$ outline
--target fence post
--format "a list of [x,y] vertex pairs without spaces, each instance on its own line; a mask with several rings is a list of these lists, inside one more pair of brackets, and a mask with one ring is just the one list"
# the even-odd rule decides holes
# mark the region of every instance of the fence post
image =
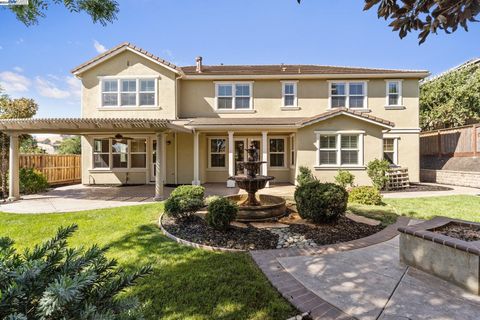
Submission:
[[437,147],[438,157],[441,157],[442,155],[442,148],[441,133],[440,128],[437,132]]
[[477,147],[478,143],[477,141],[478,137],[477,130],[478,124],[474,124],[472,127],[472,132],[473,138],[472,136],[473,150],[473,156],[476,157],[477,157],[478,153]]

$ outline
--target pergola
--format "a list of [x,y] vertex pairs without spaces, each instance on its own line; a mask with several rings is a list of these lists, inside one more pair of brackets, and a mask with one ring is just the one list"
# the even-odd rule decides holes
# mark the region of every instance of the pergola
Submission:
[[43,119],[4,119],[0,120],[0,130],[10,137],[9,162],[9,201],[14,201],[20,199],[19,176],[19,135],[24,134],[37,134],[41,133],[81,135],[104,133],[141,133],[156,134],[157,139],[156,150],[157,157],[156,157],[155,200],[162,200],[163,194],[163,170],[161,170],[163,157],[162,152],[166,132],[191,132],[191,130],[179,125],[174,124],[170,121],[165,119],[123,118],[45,118]]

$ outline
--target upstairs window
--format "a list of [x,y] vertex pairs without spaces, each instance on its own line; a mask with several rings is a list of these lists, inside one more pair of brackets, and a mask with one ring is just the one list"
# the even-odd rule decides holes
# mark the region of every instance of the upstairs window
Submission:
[[282,85],[283,105],[283,107],[297,107],[297,83],[295,82],[283,82]]
[[101,107],[152,107],[157,105],[157,88],[156,90],[157,83],[156,79],[143,78],[137,79],[115,79],[105,78],[101,80]]
[[217,110],[245,110],[252,109],[252,83],[230,83],[228,84],[216,84],[216,104]]
[[387,96],[386,98],[387,106],[399,106],[402,104],[401,97],[401,89],[402,91],[401,81],[395,80],[393,81],[387,81],[386,89],[387,91]]
[[366,93],[367,91],[367,87],[366,82],[330,82],[330,96],[329,103],[331,108],[337,108],[344,107],[354,109],[367,109],[367,97]]

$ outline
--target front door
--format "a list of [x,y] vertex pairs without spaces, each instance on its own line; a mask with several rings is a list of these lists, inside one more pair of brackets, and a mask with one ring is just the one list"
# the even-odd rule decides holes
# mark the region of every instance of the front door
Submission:
[[238,162],[241,162],[246,161],[246,143],[245,139],[235,139],[234,142],[234,149],[235,169],[235,175],[239,175],[244,174],[244,166]]

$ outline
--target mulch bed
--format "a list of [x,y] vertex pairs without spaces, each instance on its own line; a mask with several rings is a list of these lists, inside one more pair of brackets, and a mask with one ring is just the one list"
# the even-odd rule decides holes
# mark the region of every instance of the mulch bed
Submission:
[[381,225],[373,226],[353,221],[345,217],[341,217],[337,222],[326,224],[319,224],[314,226],[302,224],[295,224],[290,226],[290,231],[297,233],[304,234],[307,239],[314,240],[317,245],[323,245],[334,244],[342,242],[350,241],[369,236],[378,232],[384,228]]
[[441,191],[445,191],[454,190],[451,188],[442,186],[438,186],[421,184],[410,184],[410,187],[402,189],[394,190],[390,190],[382,191],[382,194],[390,193],[403,192],[418,192]]
[[247,228],[232,227],[226,232],[217,231],[206,224],[204,220],[197,216],[193,216],[189,219],[176,222],[174,219],[164,216],[163,221],[164,228],[170,233],[182,239],[199,244],[234,249],[255,250],[268,249],[272,249],[276,247],[278,239],[278,235],[273,234],[267,230],[257,229],[250,226]]
[[433,230],[433,232],[437,233],[454,238],[466,241],[480,241],[480,228],[476,226],[472,226],[468,225],[453,223],[449,223],[449,224]]

